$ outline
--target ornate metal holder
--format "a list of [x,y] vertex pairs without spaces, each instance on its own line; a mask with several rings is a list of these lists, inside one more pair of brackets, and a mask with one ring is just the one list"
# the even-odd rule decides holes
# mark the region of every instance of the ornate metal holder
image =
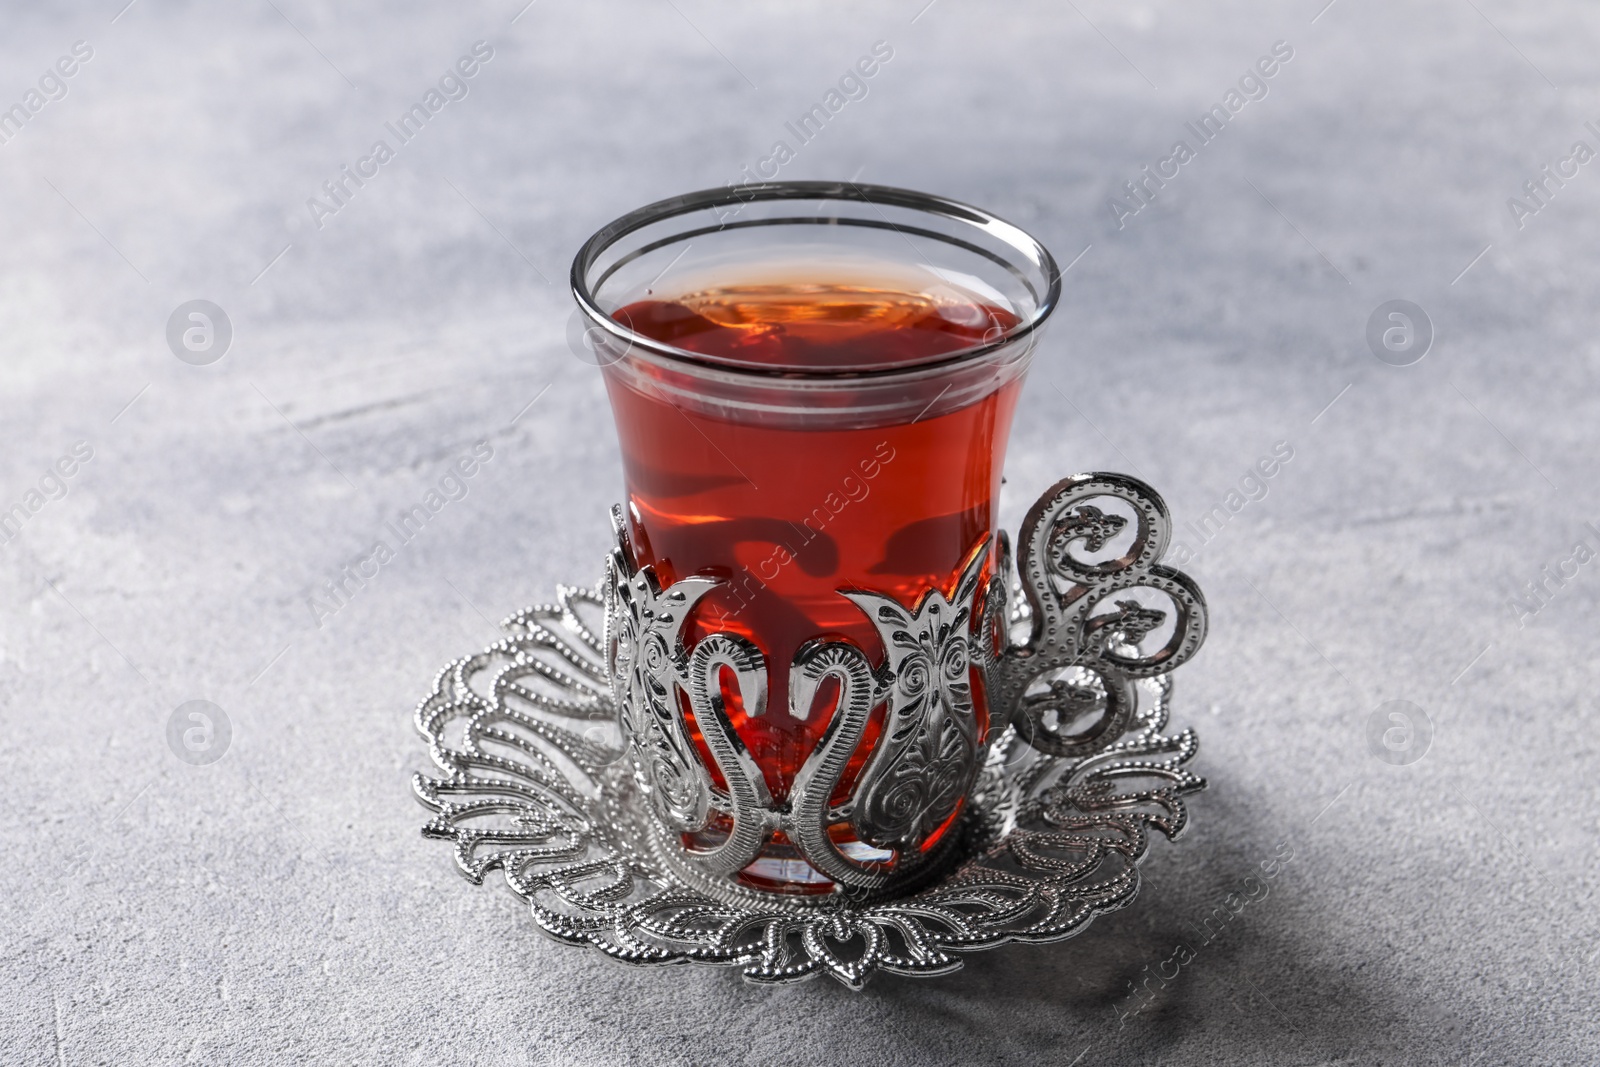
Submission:
[[[1207,631],[1204,599],[1190,578],[1159,563],[1171,529],[1162,499],[1137,479],[1094,473],[1061,480],[1027,514],[1013,574],[1003,533],[995,573],[985,576],[988,543],[975,546],[950,595],[931,589],[912,607],[868,590],[842,590],[875,624],[888,656],[876,669],[857,646],[838,639],[809,643],[792,664],[789,708],[765,709],[766,671],[760,651],[736,634],[711,634],[686,647],[680,633],[687,613],[715,580],[689,577],[663,590],[649,568],[634,569],[621,525],[600,592],[560,587],[556,604],[524,610],[504,622],[507,638],[444,669],[416,721],[445,777],[415,776],[416,795],[435,813],[423,833],[455,842],[457,866],[474,884],[498,868],[547,934],[630,963],[704,962],[738,966],[751,982],[790,982],[826,972],[857,989],[877,970],[926,975],[959,969],[960,953],[1015,941],[1058,941],[1133,899],[1151,826],[1174,839],[1187,823],[1182,796],[1205,785],[1184,768],[1198,747],[1192,730],[1166,736],[1171,670],[1197,651]],[[838,687],[832,720],[784,798],[776,799],[729,719],[722,692],[731,673],[746,714],[807,715],[824,679]],[[778,838],[824,891],[806,894],[764,891],[738,879]],[[838,786],[875,706],[886,708],[879,740],[841,801]],[[978,709],[968,678],[982,677],[986,709]],[[687,716],[692,716],[714,768],[699,754]]]

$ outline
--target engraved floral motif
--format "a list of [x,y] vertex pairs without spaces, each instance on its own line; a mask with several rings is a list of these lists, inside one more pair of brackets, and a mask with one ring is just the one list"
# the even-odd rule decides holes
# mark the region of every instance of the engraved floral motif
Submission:
[[970,679],[972,615],[989,543],[987,537],[969,553],[950,598],[937,588],[927,591],[911,611],[889,596],[860,590],[842,593],[871,618],[886,649],[889,703],[885,729],[859,780],[853,824],[863,840],[880,848],[897,850],[903,861],[917,857],[917,850],[956,810],[970,788],[980,762],[980,743]]
[[[1025,518],[1016,556],[1029,633],[1025,641],[995,657],[986,673],[991,704],[1009,711],[1020,736],[1031,745],[1056,756],[1086,757],[1115,743],[1138,705],[1133,681],[1170,672],[1193,655],[1204,641],[1208,621],[1204,599],[1192,579],[1159,562],[1170,540],[1171,521],[1161,497],[1145,483],[1121,474],[1074,475],[1057,483],[1036,502]],[[1075,671],[1104,693],[1100,721],[1073,734],[1066,727],[1080,717],[1084,699],[1083,684],[1060,684],[1062,677]],[[1100,505],[1114,502],[1132,516],[1114,514]],[[1151,651],[1142,647],[1154,634],[1160,643]],[[1165,603],[1165,608],[1149,605],[1139,596]],[[1091,559],[1109,552],[1112,558]]]
[[628,549],[619,511],[612,515],[619,543],[607,559],[604,582],[606,635],[603,650],[606,668],[624,737],[630,742],[631,755],[658,817],[676,832],[697,832],[707,825],[711,808],[712,780],[695,753],[678,704],[674,686],[681,658],[679,631],[691,608],[715,583],[704,579],[686,579],[663,591],[650,567],[634,571],[628,560]]
[[[874,622],[887,655],[878,669],[850,642],[828,638],[804,647],[791,667],[790,716],[806,718],[821,683],[832,678],[839,694],[830,720],[783,802],[775,802],[723,705],[724,676],[731,673],[746,716],[766,714],[767,667],[757,647],[732,634],[711,634],[685,649],[682,625],[714,580],[689,577],[663,590],[650,567],[634,568],[620,514],[601,592],[561,588],[555,605],[528,609],[506,620],[507,638],[441,672],[416,721],[445,777],[415,776],[416,795],[435,813],[424,834],[454,841],[458,866],[474,883],[498,868],[547,934],[633,963],[706,962],[736,965],[751,982],[787,982],[825,973],[856,989],[878,970],[931,975],[960,967],[960,952],[1013,941],[1056,941],[1133,898],[1150,828],[1176,838],[1187,821],[1181,797],[1205,784],[1183,768],[1197,748],[1192,732],[1164,736],[1172,669],[1193,654],[1205,636],[1205,604],[1192,580],[1159,562],[1171,528],[1160,496],[1135,479],[1100,473],[1064,479],[1035,504],[1023,526],[1013,576],[1004,534],[997,555],[976,544],[948,596],[930,589],[910,609],[882,593],[842,590]],[[740,888],[731,877],[753,859],[776,830],[842,890],[814,899]],[[848,800],[832,803],[837,785],[879,704],[887,705],[884,726]],[[833,839],[841,821],[890,859],[866,858]],[[981,676],[989,722],[981,737],[972,682]],[[931,835],[945,827],[936,864],[920,851]],[[926,888],[893,895],[909,872]],[[705,745],[706,761],[690,736],[689,712]],[[684,841],[715,824],[716,832],[692,847]],[[986,561],[993,573],[980,596]]]
[[1085,552],[1097,553],[1125,527],[1127,520],[1121,516],[1107,513],[1094,505],[1080,504],[1053,524],[1051,532],[1052,558],[1060,563],[1072,549],[1074,542],[1082,541]]
[[433,814],[423,834],[452,842],[460,872],[477,885],[496,870],[526,903],[538,928],[560,941],[588,946],[629,963],[701,962],[735,966],[752,983],[792,982],[826,974],[855,989],[880,970],[919,976],[959,969],[962,953],[1014,941],[1045,942],[1070,937],[1095,917],[1132,901],[1151,829],[1175,839],[1187,822],[1182,797],[1205,784],[1183,768],[1196,751],[1192,732],[1164,736],[1171,684],[1164,677],[1140,683],[1151,695],[1126,738],[1091,759],[1051,759],[1002,736],[980,772],[963,819],[958,865],[932,885],[912,895],[868,902],[838,900],[823,909],[793,898],[751,892],[730,900],[684,886],[646,845],[649,801],[621,756],[604,641],[585,620],[603,610],[599,593],[562,588],[556,604],[526,610],[506,620],[507,638],[444,669],[415,719],[443,776],[415,775],[414,792]]

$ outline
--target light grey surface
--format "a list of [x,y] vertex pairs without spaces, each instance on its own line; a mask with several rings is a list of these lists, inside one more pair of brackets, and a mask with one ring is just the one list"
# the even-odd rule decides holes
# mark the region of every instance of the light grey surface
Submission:
[[[570,4],[404,5],[112,3],[9,7],[0,36],[0,106],[9,106],[80,38],[95,55],[0,153],[0,506],[16,504],[78,440],[94,457],[0,551],[0,700],[10,815],[0,825],[0,1059],[7,1063],[1591,1063],[1596,1050],[1596,664],[1600,561],[1586,565],[1523,627],[1508,600],[1597,521],[1596,164],[1586,166],[1518,231],[1505,202],[1600,120],[1600,15],[1590,5],[1472,0],[1194,4],[838,5]],[[895,56],[782,174],[906,184],[980,203],[1031,229],[1075,266],[1019,415],[1008,470],[1007,525],[1056,476],[1083,469],[1130,469],[1163,490],[1182,525],[1218,503],[1281,440],[1295,456],[1191,563],[1213,605],[1211,643],[1179,679],[1177,721],[1199,727],[1207,792],[1182,843],[1155,842],[1140,900],[1069,943],[982,953],[951,979],[752,990],[722,971],[629,971],[539,938],[507,892],[461,881],[443,845],[422,840],[408,776],[428,765],[409,715],[440,664],[493,638],[490,621],[596,570],[621,477],[598,375],[567,353],[564,271],[581,238],[616,214],[657,197],[733,180],[880,38]],[[495,51],[472,85],[319,231],[304,204],[480,38]],[[399,557],[320,628],[306,601],[481,438],[495,457]],[[1281,38],[1295,58],[1120,232],[1106,201]],[[1368,313],[1392,297],[1420,302],[1439,332],[1431,353],[1410,368],[1380,364],[1363,340]],[[225,359],[200,368],[176,360],[163,339],[169,312],[197,296],[220,303],[236,331]],[[167,748],[168,716],[191,698],[225,708],[234,738],[219,763],[191,767]],[[1368,716],[1392,698],[1425,708],[1434,736],[1421,761],[1391,767],[1368,749]],[[1287,839],[1295,855],[1209,946],[1192,929]],[[1184,942],[1196,957],[1149,1002],[1128,994]]]

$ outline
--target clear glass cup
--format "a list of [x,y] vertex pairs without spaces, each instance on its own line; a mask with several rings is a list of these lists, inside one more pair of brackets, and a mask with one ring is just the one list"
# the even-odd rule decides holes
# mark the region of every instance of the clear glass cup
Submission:
[[[993,570],[1001,472],[1012,415],[1043,324],[1059,300],[1060,274],[1048,251],[1024,231],[978,208],[908,190],[850,183],[782,182],[692,193],[640,208],[604,227],[583,246],[573,264],[572,283],[593,357],[603,370],[621,445],[626,489],[626,534],[633,567],[652,567],[663,587],[692,575],[720,580],[696,604],[682,635],[689,650],[709,634],[732,633],[755,645],[765,663],[765,693],[726,692],[726,712],[776,804],[789,803],[795,778],[833,721],[838,685],[791,686],[791,667],[809,646],[821,640],[850,641],[879,669],[889,656],[877,627],[847,591],[879,593],[912,610],[932,589],[953,598],[963,573]],[[865,347],[801,343],[808,321],[749,332],[750,347],[715,351],[676,341],[658,303],[731,288],[758,295],[802,288],[826,302],[838,293],[904,293],[925,301],[861,304]],[[882,803],[910,820],[891,840],[866,840],[847,826],[830,830],[842,851],[863,862],[910,868],[917,854],[932,853],[954,823],[969,785],[934,762]],[[752,888],[798,893],[831,892],[835,882],[808,863],[779,832],[736,880]],[[878,706],[833,795],[842,804],[883,735],[886,711]],[[919,320],[949,332],[930,353],[919,338],[871,325],[914,304]],[[967,694],[972,739],[980,752],[989,727],[981,674],[975,669],[955,686]],[[703,763],[716,767],[696,727],[695,744]]]

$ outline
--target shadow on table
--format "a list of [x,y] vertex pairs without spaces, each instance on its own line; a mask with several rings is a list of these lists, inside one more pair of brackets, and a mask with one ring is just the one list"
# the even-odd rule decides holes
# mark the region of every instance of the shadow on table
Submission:
[[[1146,864],[1146,889],[1130,908],[1101,917],[1078,937],[1048,946],[1012,945],[967,956],[963,971],[937,980],[879,976],[859,995],[823,981],[811,987],[826,1015],[844,1016],[855,996],[872,1000],[879,1028],[892,1017],[892,1032],[872,1035],[841,1026],[838,1051],[874,1063],[874,1048],[889,1047],[907,1063],[1083,1063],[1154,1062],[1181,1048],[1186,1059],[1203,1052],[1216,1063],[1341,1061],[1348,1055],[1363,1063],[1465,1062],[1471,1055],[1461,1024],[1419,990],[1398,1001],[1391,969],[1375,965],[1324,929],[1290,923],[1267,895],[1205,940],[1204,916],[1214,914],[1216,900],[1202,897],[1195,887],[1236,887],[1260,873],[1258,856],[1217,854],[1198,841],[1189,841]],[[1249,816],[1237,807],[1228,814],[1235,841],[1272,839],[1241,824]],[[1300,883],[1281,877],[1272,892],[1292,894]],[[1173,963],[1178,944],[1192,954],[1180,965]],[[1382,983],[1361,979],[1385,971]]]

